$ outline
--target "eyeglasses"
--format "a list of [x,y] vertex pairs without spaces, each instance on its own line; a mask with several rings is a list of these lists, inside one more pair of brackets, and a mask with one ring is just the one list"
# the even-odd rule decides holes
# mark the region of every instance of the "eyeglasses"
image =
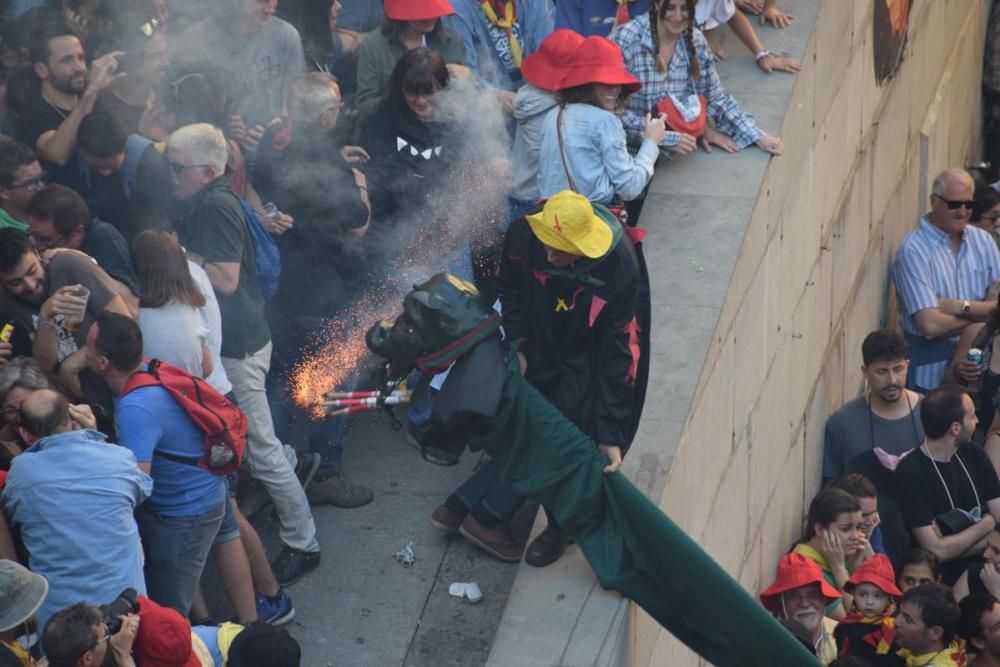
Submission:
[[991,222],[995,221],[1000,218],[1000,211],[996,212],[992,212],[986,213],[981,216],[983,220],[989,221]]
[[39,176],[27,179],[18,183],[16,182],[7,187],[10,189],[22,189],[39,190],[45,187],[49,182],[49,174],[43,171]]
[[188,169],[199,168],[205,168],[210,167],[213,165],[204,164],[186,165],[170,160],[169,165],[174,174],[177,175]]
[[48,250],[56,247],[68,237],[65,235],[60,235],[53,237],[31,233],[31,237],[34,241],[36,249],[42,251]]
[[949,210],[956,210],[963,207],[967,209],[972,209],[975,202],[972,200],[949,200],[937,195],[932,195],[946,204]]
[[93,645],[82,653],[77,660],[77,661],[88,653],[94,651],[102,644],[110,641],[111,637],[110,630],[106,624],[102,622],[101,625],[104,629],[104,633],[102,637],[96,641],[95,641]]

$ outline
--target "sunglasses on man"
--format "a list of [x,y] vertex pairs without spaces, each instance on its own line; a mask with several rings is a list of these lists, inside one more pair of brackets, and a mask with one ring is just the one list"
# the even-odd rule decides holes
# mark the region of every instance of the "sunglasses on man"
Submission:
[[956,210],[963,207],[971,210],[973,207],[975,202],[972,200],[950,200],[938,195],[932,195],[947,205],[948,210]]

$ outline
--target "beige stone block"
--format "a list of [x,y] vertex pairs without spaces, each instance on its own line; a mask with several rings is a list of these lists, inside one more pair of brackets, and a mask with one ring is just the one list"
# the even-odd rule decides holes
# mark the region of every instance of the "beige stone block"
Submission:
[[825,81],[827,85],[815,86],[813,106],[816,127],[823,125],[835,99],[845,94],[845,75],[852,53],[850,48],[845,48],[845,35],[850,35],[853,26],[854,12],[851,3],[839,2],[823,2],[811,37],[816,49],[815,74],[819,81]]
[[[727,400],[711,387],[722,386],[722,381],[712,378],[707,386],[711,389],[711,395],[729,406],[729,416],[719,411],[723,406],[706,399],[695,406],[686,430],[687,454],[683,483],[685,491],[682,501],[685,506],[684,530],[692,535],[699,535],[707,524],[713,503],[719,491],[724,472],[730,463],[732,455],[731,399]],[[731,391],[726,393],[731,396]]]
[[768,334],[767,305],[768,294],[767,267],[763,264],[750,286],[735,318],[732,333],[735,343],[734,363],[732,377],[737,380],[732,383],[733,393],[733,421],[734,429],[738,434],[745,428],[748,416],[758,396],[768,363],[766,339]]
[[767,314],[765,346],[765,367],[769,368],[778,351],[783,344],[790,325],[790,314],[786,314],[781,311],[781,293],[780,288],[782,272],[782,260],[781,243],[773,242],[768,245],[765,257],[767,286],[766,291],[766,310]]
[[768,221],[768,210],[770,199],[768,192],[762,189],[758,198],[737,259],[718,321],[717,332],[728,332],[737,313],[740,309],[746,294],[761,271],[771,230]]
[[831,401],[827,393],[828,385],[823,373],[821,373],[805,415],[804,428],[804,469],[803,473],[804,487],[804,495],[811,498],[821,487],[822,475],[823,449],[825,425],[829,414],[840,407],[840,403]]
[[804,513],[803,494],[803,480],[804,448],[801,433],[795,445],[787,452],[780,476],[781,483],[775,486],[773,494],[761,515],[760,527],[762,554],[761,586],[765,587],[773,581],[778,560],[801,538]]
[[[741,586],[751,595],[757,595],[766,585],[763,580],[762,573],[762,548],[760,535],[750,536],[750,541],[746,549],[747,553],[740,568],[738,580]],[[751,523],[748,522],[748,529]]]
[[908,144],[910,134],[908,109],[909,97],[906,93],[895,94],[902,89],[894,87],[893,94],[888,97],[885,108],[880,117],[874,148],[872,188],[872,216],[879,219],[886,212],[888,204],[899,180],[899,176],[909,155],[910,146]]
[[871,36],[873,19],[873,3],[863,2],[851,2],[850,4],[853,8],[852,42],[854,46],[854,52],[858,51],[865,35]]
[[822,377],[826,385],[825,392],[831,412],[846,401],[845,391],[848,381],[845,377],[845,372],[843,360],[843,328],[841,322],[837,329],[832,332],[830,345],[822,373]]
[[784,389],[788,379],[787,355],[779,353],[762,388],[760,397],[748,420],[748,427],[743,434],[749,449],[752,485],[749,496],[750,517],[761,517],[791,446],[791,432],[798,419],[788,405],[788,392]]
[[747,498],[749,486],[749,453],[747,448],[738,448],[732,457],[715,498],[708,522],[696,541],[734,578],[738,576],[740,567],[744,560],[749,519]]
[[833,283],[831,309],[836,320],[846,304],[869,245],[871,230],[870,188],[872,153],[867,149],[856,163],[847,186],[846,196],[838,218],[833,228],[829,244],[835,279]]
[[813,151],[812,162],[817,173],[813,179],[812,207],[818,214],[824,230],[829,229],[830,217],[842,194],[844,185],[848,180],[850,172],[857,158],[857,148],[855,143],[849,141],[848,116],[854,115],[851,110],[855,108],[853,91],[847,86],[842,86],[834,101],[834,105],[825,116],[819,130]]
[[682,437],[675,454],[665,482],[662,495],[658,500],[654,500],[663,512],[667,514],[677,524],[687,530],[688,520],[687,511],[690,507],[686,499],[686,488],[685,483],[689,470],[691,451],[688,440]]
[[678,640],[667,632],[663,631],[659,635],[650,660],[647,664],[651,667],[698,667],[702,664],[700,658]]

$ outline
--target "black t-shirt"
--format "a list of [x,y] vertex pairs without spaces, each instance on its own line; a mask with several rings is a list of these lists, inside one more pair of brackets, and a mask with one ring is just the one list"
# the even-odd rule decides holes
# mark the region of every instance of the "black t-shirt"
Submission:
[[[959,446],[955,457],[949,462],[934,462],[940,472],[940,479],[929,457],[919,448],[902,460],[896,469],[896,490],[906,527],[911,531],[915,528],[931,525],[936,516],[952,510],[952,501],[956,507],[970,512],[976,505],[976,492],[984,515],[988,511],[987,502],[1000,497],[1000,480],[989,459],[981,447],[972,443],[966,443]],[[964,570],[982,559],[978,557],[957,558],[942,564],[941,572],[943,583],[952,586]],[[941,479],[942,477],[952,497],[950,502]],[[968,471],[968,477],[959,461],[959,457]],[[975,493],[969,481],[970,476],[975,488]]]
[[[897,479],[897,489],[906,527],[910,529],[931,525],[937,515],[950,511],[954,507],[969,511],[975,507],[977,493],[983,514],[987,512],[986,502],[1000,497],[1000,481],[992,464],[981,447],[970,442],[959,446],[955,457],[949,462],[931,461],[920,447],[900,462],[895,472]],[[949,489],[947,493],[943,487],[941,477]],[[975,485],[975,492],[970,485],[969,476]],[[966,466],[968,477],[963,469],[961,463]],[[935,462],[941,478],[935,470]],[[948,492],[951,496],[952,502],[949,501]]]
[[[37,143],[40,136],[48,131],[55,130],[66,120],[72,110],[66,109],[58,109],[38,95],[27,100],[25,107],[19,117],[16,125],[15,138],[37,152]],[[48,171],[52,182],[64,183],[72,177],[74,163],[72,159],[63,167],[40,158],[40,162],[43,168]]]
[[139,284],[133,268],[128,244],[120,232],[108,223],[94,219],[79,249],[94,258],[98,264],[108,275],[124,284],[138,297],[139,291]]
[[85,199],[93,215],[111,224],[122,233],[128,243],[145,227],[145,216],[151,211],[167,211],[173,192],[172,178],[166,158],[151,144],[142,153],[135,174],[135,182],[130,197],[125,192],[125,173],[127,166],[107,176],[102,176],[92,169],[83,171],[75,158],[73,164],[75,168],[69,181],[64,184],[79,192]]
[[261,349],[270,339],[270,333],[264,315],[264,300],[257,286],[255,276],[255,253],[243,210],[236,196],[221,177],[189,200],[177,221],[177,228],[182,244],[193,252],[202,256],[207,263],[240,263],[240,275],[237,289],[229,296],[216,292],[222,319],[222,357],[240,359]]
[[277,238],[282,260],[282,273],[274,304],[280,304],[282,312],[290,315],[324,317],[332,315],[352,298],[365,271],[362,241],[350,232],[365,225],[369,216],[350,167],[339,154],[339,147],[328,132],[293,129],[286,121],[269,129],[260,142],[254,175],[254,186],[264,202],[273,201],[280,210],[294,218],[294,227]]

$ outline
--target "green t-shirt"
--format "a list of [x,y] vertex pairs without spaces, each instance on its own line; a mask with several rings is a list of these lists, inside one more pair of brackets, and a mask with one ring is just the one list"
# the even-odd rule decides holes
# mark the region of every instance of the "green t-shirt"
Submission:
[[7,212],[2,208],[0,208],[0,229],[10,227],[27,234],[30,230],[29,226],[26,224],[16,220]]
[[255,282],[255,257],[254,248],[240,202],[222,179],[218,179],[189,200],[177,226],[182,245],[203,257],[206,263],[240,263],[240,272],[238,288],[229,296],[216,291],[222,318],[222,357],[240,359],[261,349],[270,339],[270,333],[264,315],[264,300]]

